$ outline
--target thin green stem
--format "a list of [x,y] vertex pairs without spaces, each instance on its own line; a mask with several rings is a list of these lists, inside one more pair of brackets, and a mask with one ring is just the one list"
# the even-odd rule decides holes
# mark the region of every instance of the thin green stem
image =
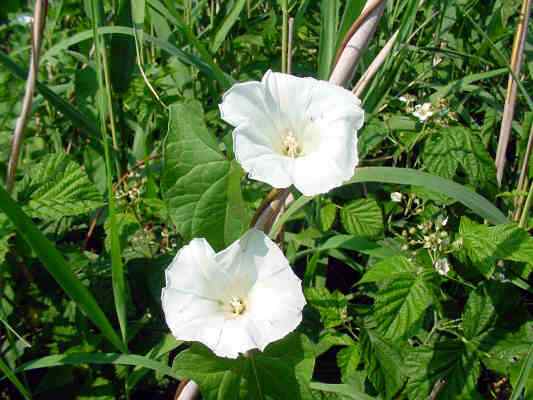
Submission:
[[282,0],[282,72],[287,74],[288,56],[288,0]]
[[[111,156],[107,138],[107,132],[105,104],[100,98],[97,105],[99,111],[100,127],[103,143],[106,168],[106,177],[108,196],[109,217],[111,222],[111,247],[112,269],[113,292],[115,300],[115,305],[122,336],[122,341],[125,349],[127,349],[127,326],[126,317],[125,286],[123,268],[118,237],[116,230],[116,220],[115,201],[112,178],[113,174]],[[103,55],[102,48],[98,31],[98,15],[97,0],[92,0],[92,20],[95,50],[95,56],[97,71],[97,77],[100,93],[110,93],[109,87],[106,88],[102,71],[106,69],[102,67]]]
[[533,181],[530,186],[529,192],[524,206],[520,220],[519,226],[525,229],[527,228],[527,225],[529,213],[530,210],[533,205]]

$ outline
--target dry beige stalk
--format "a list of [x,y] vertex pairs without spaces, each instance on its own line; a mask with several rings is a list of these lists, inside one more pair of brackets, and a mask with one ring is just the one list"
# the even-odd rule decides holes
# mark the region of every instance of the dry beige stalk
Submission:
[[355,72],[355,68],[376,30],[377,26],[385,8],[386,0],[368,0],[363,10],[361,15],[356,21],[350,30],[349,35],[352,34],[345,46],[341,46],[342,52],[339,57],[330,78],[330,82],[342,86],[346,86],[352,78]]
[[14,187],[17,167],[24,137],[24,130],[26,126],[28,118],[31,112],[39,66],[40,52],[47,8],[47,0],[37,0],[35,3],[32,28],[32,43],[30,65],[27,78],[25,92],[22,104],[21,112],[17,120],[13,135],[11,151],[7,169],[6,184],[6,189],[10,194]]
[[506,153],[511,133],[512,123],[516,103],[517,93],[517,83],[514,78],[519,79],[521,68],[527,32],[528,23],[532,0],[523,0],[513,47],[511,59],[511,72],[508,79],[508,84],[506,97],[496,156],[495,162],[497,171],[497,180],[499,185],[501,185],[506,162]]
[[397,39],[399,33],[398,29],[393,35],[378,54],[365,72],[354,87],[353,92],[357,97],[361,96],[368,84],[379,69],[383,64],[390,53]]

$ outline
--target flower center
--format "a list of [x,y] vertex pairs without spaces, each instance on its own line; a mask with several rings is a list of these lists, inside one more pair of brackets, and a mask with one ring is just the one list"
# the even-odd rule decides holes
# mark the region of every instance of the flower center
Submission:
[[294,159],[302,154],[302,150],[300,145],[296,137],[292,131],[288,130],[282,140],[282,150],[283,154]]
[[236,297],[232,297],[229,303],[231,311],[234,316],[238,316],[243,314],[246,309],[246,306],[244,301],[240,298]]

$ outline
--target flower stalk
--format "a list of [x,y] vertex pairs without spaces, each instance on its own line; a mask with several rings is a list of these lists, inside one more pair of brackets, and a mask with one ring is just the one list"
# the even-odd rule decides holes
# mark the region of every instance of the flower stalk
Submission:
[[11,151],[7,169],[6,184],[6,190],[10,193],[13,191],[18,163],[24,137],[24,131],[31,111],[39,67],[40,52],[48,5],[48,0],[36,0],[35,5],[32,29],[32,40],[30,64],[24,97],[22,103],[22,108],[14,130]]

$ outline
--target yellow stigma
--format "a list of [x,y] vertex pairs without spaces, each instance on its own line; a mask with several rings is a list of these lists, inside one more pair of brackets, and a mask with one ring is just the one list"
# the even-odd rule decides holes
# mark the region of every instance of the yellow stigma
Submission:
[[242,314],[243,314],[246,309],[245,302],[241,299],[236,297],[232,297],[229,304],[230,304],[231,311],[234,316],[238,316]]
[[282,141],[282,150],[283,154],[289,157],[294,158],[300,156],[302,151],[297,139],[291,130],[288,130]]

